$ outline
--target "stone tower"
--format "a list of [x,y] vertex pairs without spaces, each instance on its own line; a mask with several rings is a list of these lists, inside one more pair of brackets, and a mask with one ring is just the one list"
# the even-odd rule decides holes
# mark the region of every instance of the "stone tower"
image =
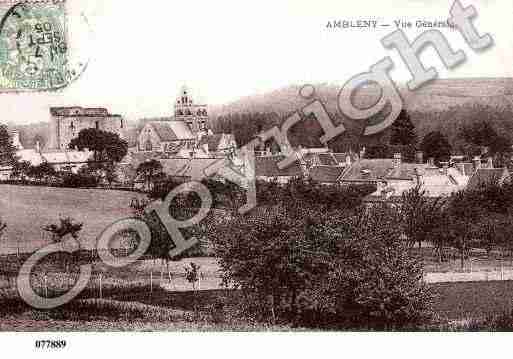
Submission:
[[125,126],[124,119],[119,115],[109,113],[107,109],[103,108],[62,107],[52,107],[50,110],[50,138],[48,148],[55,149],[64,150],[68,148],[69,144],[73,138],[77,137],[80,131],[87,128],[94,128],[118,134],[124,140]]
[[192,132],[196,137],[200,137],[208,133],[209,127],[208,120],[207,105],[203,105],[195,104],[187,87],[183,86],[174,105],[175,109],[175,120],[187,123]]

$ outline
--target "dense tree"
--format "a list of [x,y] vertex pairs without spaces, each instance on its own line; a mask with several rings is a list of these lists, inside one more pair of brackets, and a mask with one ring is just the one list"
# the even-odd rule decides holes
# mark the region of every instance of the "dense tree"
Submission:
[[374,159],[393,158],[394,154],[400,153],[404,162],[414,162],[416,150],[416,146],[412,145],[393,145],[395,146],[384,144],[374,144],[366,147],[365,154],[365,158]]
[[30,176],[30,172],[32,168],[32,166],[30,162],[26,161],[18,161],[13,165],[13,170],[11,174],[11,178],[13,179],[17,179],[23,181],[24,181]]
[[46,162],[44,162],[39,165],[35,166],[31,166],[28,173],[29,177],[33,178],[41,182],[41,181],[47,183],[54,179],[58,176],[57,172],[53,167],[53,166]]
[[148,160],[141,163],[136,170],[136,176],[144,181],[146,189],[150,191],[154,188],[155,184],[160,181],[163,180],[164,176],[162,164],[158,160],[152,159],[153,160]]
[[36,134],[33,139],[33,147],[35,148],[39,142],[40,149],[43,149],[46,145],[46,141],[44,137],[40,134]]
[[459,135],[466,143],[464,150],[468,157],[485,154],[494,158],[494,164],[498,167],[505,167],[511,165],[511,155],[513,152],[512,143],[507,137],[499,135],[492,124],[485,121],[481,121],[462,127],[459,134]]
[[455,193],[449,198],[448,207],[446,213],[448,220],[448,228],[446,228],[449,234],[449,239],[452,241],[451,246],[459,251],[460,255],[461,268],[463,269],[465,259],[472,244],[475,238],[475,232],[478,227],[477,224],[483,213],[483,209],[475,203],[474,198],[462,190]]
[[390,207],[359,211],[347,217],[337,216],[322,219],[307,212],[303,217],[286,215],[288,209],[278,206],[258,209],[250,214],[225,221],[213,234],[216,252],[219,258],[224,281],[242,289],[244,299],[240,302],[245,313],[256,319],[278,321],[306,326],[363,329],[380,329],[405,328],[421,323],[427,313],[430,300],[429,291],[422,282],[422,266],[418,259],[410,255],[407,246],[400,240],[401,228],[398,221],[399,217]]
[[437,131],[435,131],[427,134],[423,139],[420,147],[423,152],[426,158],[434,158],[436,162],[447,161],[450,159],[451,151],[452,148],[447,139],[444,135]]
[[[61,217],[58,224],[51,224],[43,226],[43,230],[51,234],[51,238],[53,242],[63,245],[68,236],[71,236],[76,241],[80,247],[80,243],[78,240],[79,234],[83,227],[83,223],[76,222],[72,217]],[[65,271],[68,272],[69,262],[66,255],[62,257],[64,263]]]
[[115,179],[115,164],[121,161],[128,154],[128,145],[126,141],[121,139],[118,134],[93,128],[89,128],[80,131],[78,137],[71,140],[69,147],[81,150],[88,149],[94,152],[94,163],[89,163],[84,171],[88,171],[87,176],[95,177],[97,184],[102,180],[106,180],[110,185]]
[[93,128],[80,130],[78,137],[71,140],[69,147],[71,149],[77,148],[80,150],[88,149],[94,153],[94,160],[98,162],[105,162],[116,163],[121,161],[126,156],[128,148],[127,142],[121,139],[118,134]]
[[1,217],[0,220],[0,239],[1,239],[3,235],[6,228],[7,228],[7,224],[1,220]]
[[391,145],[399,145],[404,146],[415,145],[417,141],[417,136],[415,132],[415,128],[407,111],[403,109],[391,127],[391,131],[390,142]]
[[12,143],[12,139],[9,133],[8,129],[6,125],[1,124],[0,127],[0,166],[12,166],[17,162],[16,153],[16,149]]
[[405,236],[412,247],[416,242],[421,247],[422,242],[428,241],[432,238],[434,233],[439,226],[442,215],[442,210],[443,202],[438,198],[428,198],[425,191],[420,184],[402,194],[401,201],[401,206],[402,224]]
[[479,146],[490,146],[494,141],[498,135],[493,126],[488,123],[489,122],[481,121],[464,126],[460,131],[461,137],[467,142],[474,145]]
[[44,231],[51,233],[52,239],[55,243],[60,243],[67,235],[71,235],[74,239],[78,239],[79,233],[83,227],[83,223],[76,222],[73,218],[69,217],[64,217],[59,219],[59,224],[53,224],[45,225],[43,228]]

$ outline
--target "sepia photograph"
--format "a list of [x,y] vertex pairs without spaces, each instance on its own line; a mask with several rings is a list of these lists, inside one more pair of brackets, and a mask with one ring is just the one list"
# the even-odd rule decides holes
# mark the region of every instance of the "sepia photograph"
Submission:
[[345,355],[410,357],[503,355],[496,340],[508,341],[508,335],[488,334],[513,331],[513,33],[510,19],[513,5],[505,0],[378,0],[262,1],[203,0],[130,2],[121,0],[0,0],[0,342],[7,354],[91,356],[113,354],[135,357],[172,350],[176,356],[289,356],[300,357]]

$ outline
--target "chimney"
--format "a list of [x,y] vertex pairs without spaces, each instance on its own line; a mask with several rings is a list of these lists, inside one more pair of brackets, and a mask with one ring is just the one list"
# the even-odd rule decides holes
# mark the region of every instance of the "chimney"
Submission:
[[347,153],[345,160],[345,162],[346,166],[350,166],[351,164],[351,156],[348,154]]
[[363,158],[365,155],[366,150],[364,146],[360,151],[359,154],[359,158]]
[[401,153],[395,153],[394,156],[393,163],[393,167],[395,168],[399,168],[401,166],[402,158]]
[[491,168],[490,169],[494,168],[493,163],[493,156],[492,158],[491,156],[487,158],[487,168]]
[[428,165],[431,167],[435,167],[435,161],[434,157],[429,157],[428,160]]
[[417,165],[418,164],[422,164],[424,163],[423,158],[423,152],[421,151],[416,151],[415,156]]
[[383,181],[379,181],[376,183],[377,191],[377,195],[382,197],[385,198],[386,198],[386,191],[387,183]]
[[418,168],[414,168],[414,176],[415,174],[414,181],[415,185],[417,185],[421,183],[421,176],[418,170]]
[[40,142],[38,141],[36,141],[36,151],[37,153],[41,153],[41,149]]
[[465,169],[465,167],[463,163],[456,163],[456,166],[457,168],[463,176],[466,176]]
[[476,171],[481,168],[481,157],[479,156],[475,156],[473,160],[474,168],[475,172]]
[[442,162],[442,172],[446,177],[448,174],[449,163],[447,162]]

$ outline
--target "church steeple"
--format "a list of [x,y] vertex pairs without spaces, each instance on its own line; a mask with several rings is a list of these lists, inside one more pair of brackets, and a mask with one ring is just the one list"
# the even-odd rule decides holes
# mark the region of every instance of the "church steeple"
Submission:
[[184,85],[181,89],[179,94],[175,102],[175,120],[187,122],[191,130],[195,135],[200,136],[208,132],[208,119],[207,106],[194,104],[194,101],[188,88]]

